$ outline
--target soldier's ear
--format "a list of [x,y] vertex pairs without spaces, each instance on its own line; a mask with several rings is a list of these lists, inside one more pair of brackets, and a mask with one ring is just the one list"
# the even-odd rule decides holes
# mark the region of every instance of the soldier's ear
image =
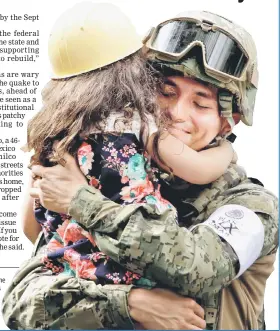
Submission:
[[[230,132],[232,131],[232,129],[227,119],[226,118],[222,118],[222,121],[220,133],[221,135],[225,135]],[[233,112],[232,117],[235,123],[235,125],[239,123],[241,116],[239,113],[234,113]]]
[[232,116],[234,120],[236,126],[238,124],[241,118],[241,114],[239,113],[233,113]]

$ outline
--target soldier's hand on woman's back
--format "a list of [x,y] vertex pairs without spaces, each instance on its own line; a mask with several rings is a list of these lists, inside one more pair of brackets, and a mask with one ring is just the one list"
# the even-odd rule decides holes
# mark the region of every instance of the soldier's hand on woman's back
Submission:
[[206,323],[204,319],[204,309],[192,299],[178,295],[168,290],[162,289],[155,289],[151,290],[141,289],[132,289],[128,297],[129,312],[131,317],[140,324],[144,329],[161,330],[165,329],[170,330],[200,330],[206,328]]
[[57,212],[67,214],[72,199],[81,186],[88,184],[86,179],[76,163],[75,159],[69,154],[65,153],[63,157],[65,161],[64,165],[59,164],[52,167],[45,167],[38,165],[32,166],[32,171],[33,175],[36,179],[33,186],[30,191],[31,197],[40,199],[40,203],[47,209]]

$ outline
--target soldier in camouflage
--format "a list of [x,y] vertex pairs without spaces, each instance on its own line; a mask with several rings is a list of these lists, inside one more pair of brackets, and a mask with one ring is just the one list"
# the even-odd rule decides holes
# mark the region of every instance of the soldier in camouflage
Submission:
[[[237,165],[231,165],[226,173],[210,185],[204,186],[191,185],[182,188],[172,182],[166,184],[166,191],[176,198],[185,197],[185,213],[178,224],[176,220],[176,212],[173,208],[160,214],[152,204],[136,204],[121,206],[105,198],[96,188],[86,185],[73,158],[66,156],[66,167],[58,166],[51,168],[33,167],[33,174],[43,177],[33,190],[33,196],[38,197],[46,208],[59,212],[68,213],[92,232],[100,250],[131,270],[137,272],[182,295],[194,298],[204,308],[207,329],[265,329],[263,304],[265,283],[272,271],[278,242],[277,199],[256,179],[248,178],[244,170]],[[97,285],[92,281],[59,275],[55,276],[42,268],[41,257],[45,248],[43,238],[39,237],[31,260],[27,261],[16,275],[4,298],[3,305],[3,315],[8,326],[13,329],[98,329],[107,328],[132,329],[136,320],[146,329],[184,329],[184,305],[182,297],[170,291],[137,289],[124,285]],[[255,47],[250,35],[235,24],[217,15],[205,12],[188,12],[161,24],[145,38],[147,54],[150,61],[165,72],[172,70],[171,83],[178,89],[182,80],[208,83],[218,88],[218,102],[221,115],[225,117],[232,129],[238,115],[245,124],[252,125],[254,102],[257,89],[257,67]],[[189,97],[182,93],[173,101],[178,108],[183,94],[186,101]],[[178,312],[175,318],[168,312],[172,310],[172,302]],[[197,48],[202,50],[202,58],[197,55]],[[224,47],[219,49],[221,39]]]

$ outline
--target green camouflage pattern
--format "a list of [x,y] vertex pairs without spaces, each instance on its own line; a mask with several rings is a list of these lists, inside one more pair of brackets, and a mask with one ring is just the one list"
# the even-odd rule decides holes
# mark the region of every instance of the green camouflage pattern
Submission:
[[[160,286],[168,286],[180,294],[199,299],[206,312],[206,320],[208,329],[215,329],[217,325],[221,289],[230,283],[237,273],[236,255],[228,244],[221,241],[219,237],[207,227],[201,226],[195,228],[192,232],[177,225],[174,215],[175,211],[169,210],[159,216],[153,205],[133,206],[120,206],[101,196],[97,190],[85,187],[78,192],[77,196],[73,199],[70,212],[86,226],[94,231],[95,238],[101,250],[129,269],[139,273],[146,277],[157,281]],[[278,205],[277,198],[261,186],[253,183],[246,175],[244,169],[236,165],[232,164],[226,173],[213,183],[210,188],[203,190],[195,200],[186,198],[185,202],[194,206],[199,214],[193,220],[193,224],[200,224],[205,220],[218,208],[227,204],[238,204],[246,207],[256,212],[260,218],[265,228],[265,240],[261,256],[268,254],[273,251],[278,244]],[[91,204],[92,198],[97,203]],[[114,235],[119,230],[118,236]]]
[[[100,249],[130,270],[138,272],[156,282],[161,287],[168,287],[181,294],[196,298],[205,310],[208,329],[216,329],[219,316],[220,295],[223,287],[228,285],[237,273],[238,262],[235,254],[227,243],[220,240],[219,236],[208,227],[198,226],[191,231],[178,225],[175,217],[176,211],[171,209],[160,214],[151,204],[121,206],[109,200],[93,187],[85,186],[80,189],[72,201],[69,213],[92,231]],[[41,249],[34,257],[23,266],[16,275],[3,300],[3,317],[8,326],[13,329],[95,329],[134,328],[129,318],[126,297],[132,286],[120,285],[98,285],[91,281],[58,275],[52,275],[44,269],[40,261]],[[260,185],[254,184],[255,180],[248,179],[244,170],[233,163],[226,173],[208,188],[201,191],[196,198],[186,198],[184,202],[193,206],[199,214],[192,217],[192,223],[196,225],[202,223],[218,208],[227,204],[239,204],[251,209],[257,213],[265,227],[265,240],[261,256],[269,254],[278,246],[277,227],[277,199]]]
[[[183,19],[185,18],[194,19],[199,22],[206,21],[213,24],[212,30],[219,29],[223,31],[228,35],[232,36],[239,44],[247,54],[248,58],[248,63],[247,68],[244,72],[241,81],[235,81],[228,78],[226,79],[217,73],[210,72],[206,73],[205,70],[194,63],[189,63],[185,60],[179,60],[178,63],[173,63],[166,57],[162,54],[160,54],[153,50],[150,50],[147,55],[148,59],[154,61],[158,61],[178,71],[183,72],[186,76],[197,79],[197,78],[210,83],[219,88],[228,90],[234,97],[234,101],[241,116],[243,123],[250,126],[253,124],[253,115],[258,83],[257,54],[255,43],[251,35],[243,28],[230,20],[216,14],[205,11],[187,11],[177,15],[174,19]],[[232,125],[231,114],[232,110],[229,111],[229,104],[225,108],[228,112],[223,115],[228,119],[230,124]],[[146,45],[149,49],[149,41],[147,41]],[[219,100],[220,105],[222,106],[221,100]],[[166,21],[159,24],[160,25],[168,21]],[[223,106],[221,110],[225,110]],[[172,19],[167,20],[172,22]]]
[[87,329],[95,330],[98,329],[134,329],[134,325],[130,319],[127,308],[127,296],[132,286],[130,285],[109,285],[101,286],[92,281],[63,275],[53,275],[49,270],[45,270],[41,262],[42,254],[39,254],[24,263],[14,278],[4,297],[2,309],[3,317],[6,324],[10,329]]

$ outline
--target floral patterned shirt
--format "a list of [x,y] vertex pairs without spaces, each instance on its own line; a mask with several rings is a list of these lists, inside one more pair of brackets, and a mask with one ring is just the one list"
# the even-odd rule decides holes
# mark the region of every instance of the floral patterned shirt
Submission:
[[[132,127],[133,131],[126,128],[121,132],[110,132],[117,117],[113,116],[109,117],[106,133],[92,133],[84,140],[78,149],[77,156],[79,165],[89,184],[99,189],[103,195],[120,204],[143,203],[155,204],[160,212],[172,207],[171,203],[161,197],[157,175],[158,170],[147,163],[147,155],[143,154],[139,141],[140,119],[135,113],[133,117]],[[42,226],[47,242],[47,253],[44,257],[45,266],[50,269],[56,274],[61,272],[82,278],[91,279],[102,284],[133,284],[152,286],[152,282],[142,278],[138,274],[130,272],[107,256],[99,250],[92,235],[71,216],[60,214],[47,210],[36,200],[35,209],[35,218]],[[152,127],[148,129],[152,133],[157,129]]]

